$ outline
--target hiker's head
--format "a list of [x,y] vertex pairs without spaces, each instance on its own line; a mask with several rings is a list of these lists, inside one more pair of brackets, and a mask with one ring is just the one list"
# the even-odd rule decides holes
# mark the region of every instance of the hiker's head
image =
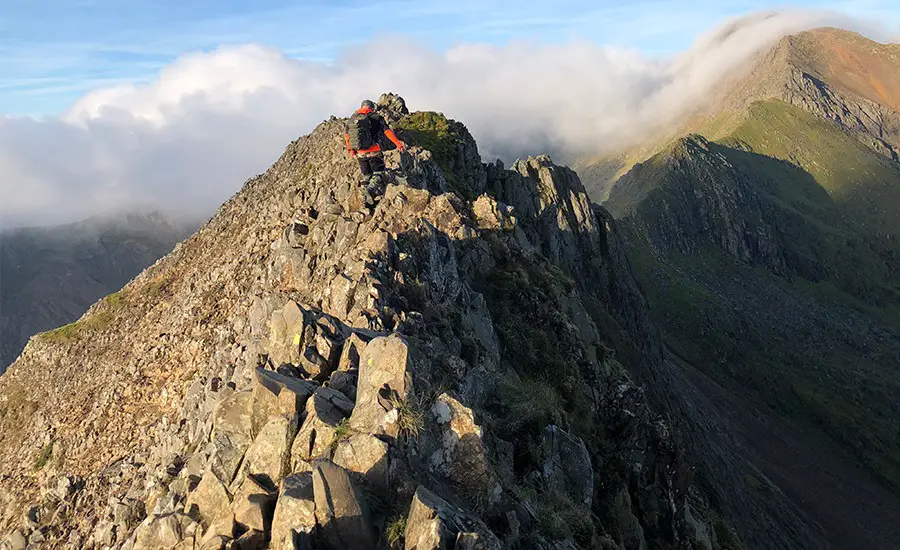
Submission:
[[366,109],[375,111],[375,103],[370,100],[366,99],[366,100],[362,101],[361,105],[360,110]]

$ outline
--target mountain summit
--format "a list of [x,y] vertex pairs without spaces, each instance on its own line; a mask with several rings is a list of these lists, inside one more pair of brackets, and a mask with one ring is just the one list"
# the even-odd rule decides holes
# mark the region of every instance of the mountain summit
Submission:
[[[267,172],[251,180],[190,238],[123,288],[96,303],[78,322],[34,337],[0,382],[0,526],[12,547],[81,548],[417,548],[738,548],[739,539],[693,481],[695,468],[625,369],[652,373],[661,361],[659,344],[609,214],[591,204],[575,173],[542,156],[516,162],[511,169],[482,162],[466,127],[435,113],[408,113],[402,98],[385,94],[378,107],[410,149],[386,154],[391,183],[374,211],[362,210],[354,164],[343,150],[344,119],[332,118],[292,144]],[[742,508],[774,537],[788,536],[791,512],[777,508],[778,499],[747,498]],[[709,472],[709,480],[735,480],[739,474]]]
[[718,85],[713,93],[678,125],[637,147],[579,161],[577,168],[593,198],[601,202],[606,200],[615,181],[633,166],[660,152],[676,139],[692,133],[701,134],[713,140],[725,138],[743,124],[766,116],[773,117],[779,113],[759,113],[760,106],[771,106],[773,101],[793,106],[792,111],[834,122],[865,146],[892,160],[898,160],[900,141],[900,97],[900,44],[880,44],[854,32],[830,28],[822,28],[784,37],[770,49],[752,58],[744,69],[738,70]]

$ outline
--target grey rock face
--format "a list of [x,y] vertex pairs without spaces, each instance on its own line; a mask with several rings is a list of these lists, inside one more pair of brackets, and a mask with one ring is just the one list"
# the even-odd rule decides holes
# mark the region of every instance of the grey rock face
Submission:
[[278,415],[286,416],[290,421],[295,421],[303,410],[307,399],[311,396],[318,386],[314,383],[287,376],[260,368],[256,368],[252,396],[251,414],[252,422],[252,432],[255,437],[271,418]]
[[411,389],[411,382],[409,372],[409,354],[408,345],[399,334],[388,337],[374,339],[366,347],[360,356],[359,377],[356,405],[350,419],[350,426],[357,431],[374,434],[384,434],[395,437],[399,434],[399,422],[396,412],[388,411],[379,403],[378,396],[379,391],[386,386],[397,394],[401,400],[405,400]]
[[594,476],[590,456],[584,443],[580,438],[570,435],[556,426],[552,425],[544,429],[542,436],[544,463],[542,469],[542,475],[549,486],[554,490],[560,491],[568,495],[573,501],[580,502],[590,508],[593,498]]
[[207,470],[197,487],[191,493],[186,502],[186,509],[190,510],[195,506],[206,529],[215,524],[225,523],[225,527],[221,529],[230,533],[233,516],[231,509],[231,497],[221,482],[212,470]]
[[282,482],[272,524],[270,550],[294,550],[293,538],[300,533],[310,534],[316,525],[312,474],[308,472],[287,476]]
[[216,452],[213,464],[213,470],[223,483],[230,484],[245,453],[252,442],[251,425],[251,392],[237,392],[218,405],[214,413],[213,420],[214,431],[213,442]]
[[315,515],[323,536],[323,542],[329,550],[336,550],[344,548],[374,549],[376,539],[367,505],[346,471],[328,460],[318,460],[313,465],[313,484],[316,509]]
[[389,487],[389,444],[369,434],[355,434],[350,437],[339,442],[335,449],[333,460],[337,465],[350,472],[358,474],[372,486],[384,488]]

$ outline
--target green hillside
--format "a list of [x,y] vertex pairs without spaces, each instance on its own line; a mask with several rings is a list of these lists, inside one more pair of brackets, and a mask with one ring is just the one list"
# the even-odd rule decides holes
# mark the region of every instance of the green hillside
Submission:
[[[805,447],[827,449],[832,474],[859,483],[857,469],[869,472],[872,487],[881,487],[900,503],[900,408],[895,397],[900,394],[900,280],[900,244],[896,238],[900,223],[900,165],[870,150],[836,124],[774,99],[752,105],[749,116],[729,135],[711,143],[698,134],[679,139],[619,179],[605,205],[621,223],[630,240],[630,256],[670,355],[720,386],[737,410],[790,434]],[[762,451],[771,468],[766,474],[791,480],[799,500],[814,498],[803,488],[816,481],[800,479],[780,447]]]

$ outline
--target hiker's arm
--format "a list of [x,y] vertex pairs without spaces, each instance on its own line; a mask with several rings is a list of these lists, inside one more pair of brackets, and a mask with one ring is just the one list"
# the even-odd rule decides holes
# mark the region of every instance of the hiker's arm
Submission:
[[396,134],[394,133],[392,129],[388,128],[384,131],[385,136],[391,141],[392,141],[397,148],[402,152],[405,148],[405,144],[397,138]]
[[347,132],[346,131],[344,135],[345,139],[346,147],[351,156],[356,156],[356,152],[351,148],[349,133]]

